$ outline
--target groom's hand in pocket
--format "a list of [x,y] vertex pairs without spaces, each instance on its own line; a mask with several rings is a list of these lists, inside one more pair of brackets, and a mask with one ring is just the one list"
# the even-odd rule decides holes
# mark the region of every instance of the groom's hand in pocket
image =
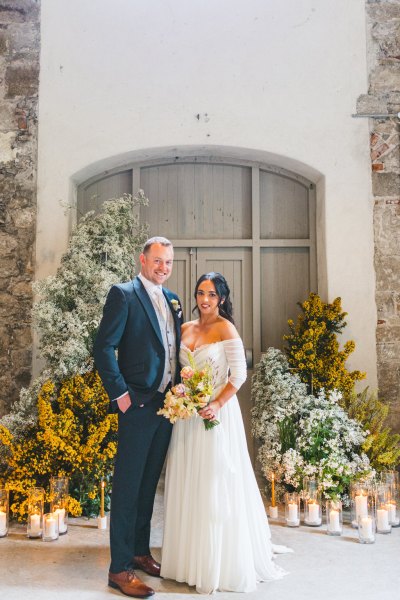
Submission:
[[130,396],[128,390],[125,394],[116,400],[119,408],[123,414],[124,413],[125,413],[131,405],[132,404]]

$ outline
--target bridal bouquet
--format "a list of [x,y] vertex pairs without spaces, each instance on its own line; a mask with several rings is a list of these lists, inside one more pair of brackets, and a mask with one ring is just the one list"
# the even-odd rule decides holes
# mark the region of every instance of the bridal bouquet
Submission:
[[[159,410],[157,414],[161,415],[168,419],[171,423],[175,423],[179,419],[189,419],[200,410],[206,406],[210,401],[213,390],[212,379],[212,369],[209,363],[201,370],[197,369],[192,355],[188,353],[190,365],[183,367],[180,373],[183,382],[173,387],[166,395],[163,408]],[[219,420],[211,420],[203,419],[206,431],[219,424]]]

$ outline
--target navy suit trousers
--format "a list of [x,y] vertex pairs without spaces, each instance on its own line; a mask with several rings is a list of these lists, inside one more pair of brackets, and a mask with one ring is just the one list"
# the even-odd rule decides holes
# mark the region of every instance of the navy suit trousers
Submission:
[[157,415],[157,410],[163,406],[164,395],[158,392],[152,400],[142,408],[131,406],[126,413],[118,412],[119,425],[118,436],[118,445],[113,480],[111,506],[110,532],[111,562],[110,571],[115,574],[133,567],[133,557],[150,554],[150,523],[153,511],[154,500],[157,486],[165,459],[172,431],[172,425],[165,417]]

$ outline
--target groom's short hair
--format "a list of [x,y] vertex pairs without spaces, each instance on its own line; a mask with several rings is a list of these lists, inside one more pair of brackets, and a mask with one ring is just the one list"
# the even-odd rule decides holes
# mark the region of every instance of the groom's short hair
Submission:
[[150,249],[153,244],[159,244],[166,247],[171,246],[172,248],[172,242],[166,238],[164,237],[159,236],[156,236],[149,238],[145,243],[143,247],[143,254],[146,254]]

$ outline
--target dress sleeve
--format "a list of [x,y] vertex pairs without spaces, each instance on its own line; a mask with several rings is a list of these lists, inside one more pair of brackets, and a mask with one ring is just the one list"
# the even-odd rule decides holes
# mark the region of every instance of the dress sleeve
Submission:
[[224,340],[223,343],[226,357],[230,372],[229,381],[236,389],[239,389],[245,381],[247,377],[247,371],[246,362],[243,344],[241,338],[232,338],[234,339]]

